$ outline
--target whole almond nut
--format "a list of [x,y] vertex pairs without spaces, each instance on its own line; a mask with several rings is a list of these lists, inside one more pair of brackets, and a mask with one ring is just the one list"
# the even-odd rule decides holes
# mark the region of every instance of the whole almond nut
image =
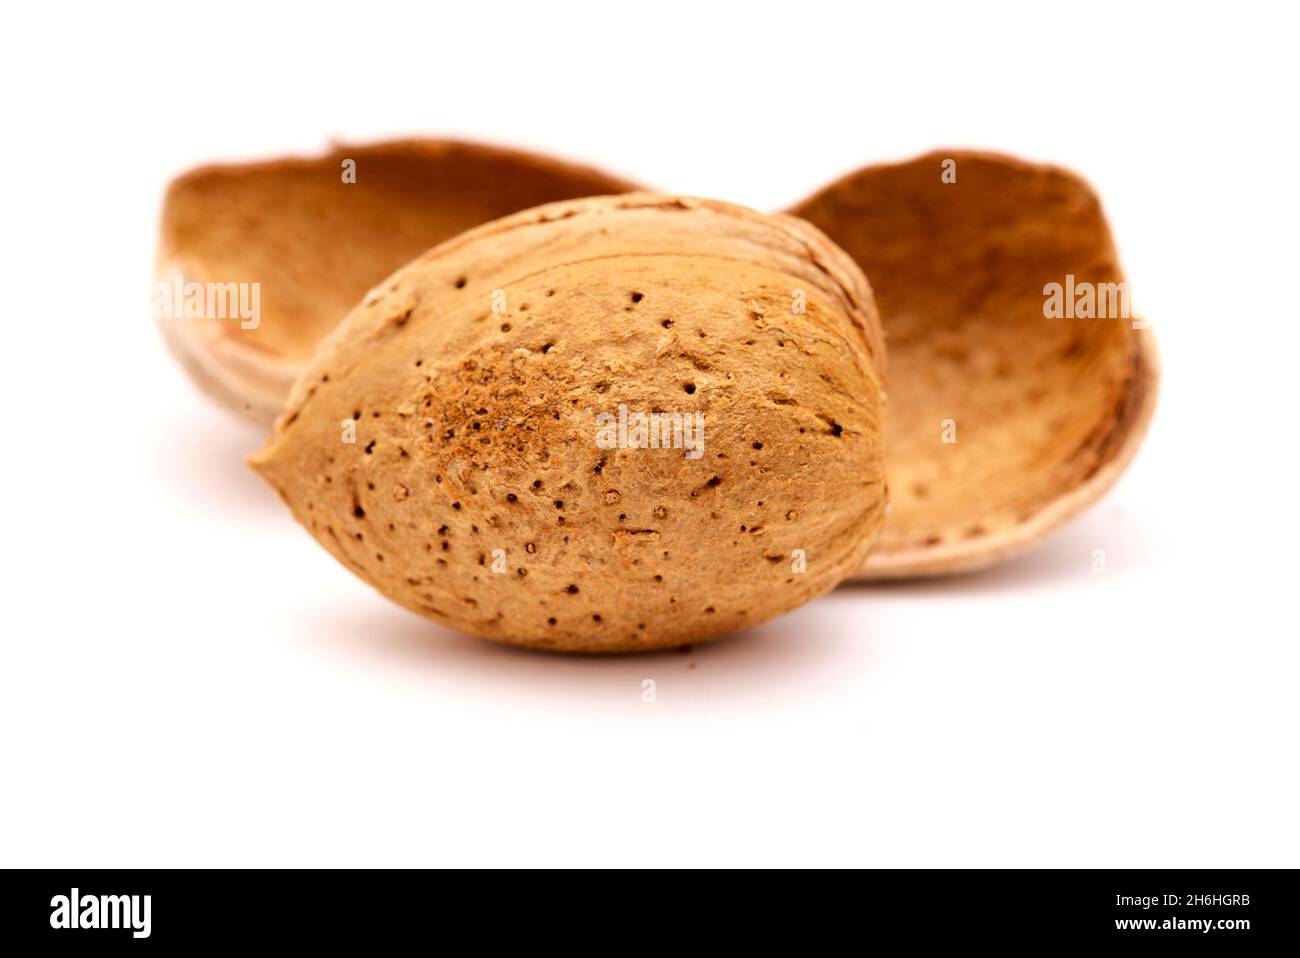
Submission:
[[[881,340],[871,291],[854,263],[807,223],[708,200],[637,194],[552,204],[473,229],[414,260],[371,291],[309,361],[268,443],[250,460],[322,546],[390,599],[447,625],[488,639],[543,648],[598,652],[650,649],[709,639],[761,622],[825,592],[861,565],[883,518]],[[637,415],[703,417],[702,442],[669,441],[647,449],[631,429]]]

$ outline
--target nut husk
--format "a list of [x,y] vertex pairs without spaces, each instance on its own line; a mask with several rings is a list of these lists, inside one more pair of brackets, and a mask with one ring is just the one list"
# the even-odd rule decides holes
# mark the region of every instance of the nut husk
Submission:
[[[250,459],[316,539],[345,565],[398,604],[456,629],[507,643],[580,652],[645,650],[710,639],[761,622],[827,591],[861,565],[883,518],[881,343],[872,293],[854,263],[807,223],[710,200],[638,194],[551,204],[472,229],[419,257],[376,287],[315,352],[265,446]],[[618,414],[620,405],[633,413],[704,414],[702,449],[609,447],[600,445],[597,416]]]
[[[322,156],[203,167],[184,174],[170,185],[163,205],[157,272],[160,283],[257,283],[260,287],[260,323],[247,329],[237,316],[158,317],[169,347],[199,386],[217,400],[252,419],[269,424],[283,407],[290,386],[319,343],[376,282],[427,249],[470,228],[508,214],[554,200],[632,191],[636,185],[593,169],[534,154],[472,143],[426,139],[339,146]],[[355,161],[355,182],[344,182],[344,160]]]
[[[869,580],[971,571],[1025,550],[1101,496],[1132,460],[1151,418],[1158,388],[1154,336],[1136,316],[1097,318],[1045,318],[1046,286],[1102,287],[1125,282],[1098,197],[1083,180],[1068,171],[988,153],[948,149],[895,165],[871,166],[836,181],[789,211],[819,227],[857,261],[872,282],[887,338],[890,362],[889,420],[885,443],[892,504],[882,535],[858,576]],[[944,162],[955,161],[956,182],[943,182]]]

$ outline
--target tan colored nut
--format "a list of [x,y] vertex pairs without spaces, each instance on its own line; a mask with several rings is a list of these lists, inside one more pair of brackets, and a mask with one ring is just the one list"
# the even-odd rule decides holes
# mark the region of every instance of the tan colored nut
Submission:
[[[871,291],[851,260],[806,223],[714,201],[636,194],[552,204],[476,228],[423,255],[376,287],[323,344],[299,379],[272,436],[250,462],[280,493],[301,523],[340,561],[395,602],[454,628],[497,641],[561,650],[603,652],[650,649],[709,639],[757,624],[823,593],[861,565],[883,517],[881,343]],[[660,448],[640,448],[636,415],[677,416],[703,433],[676,433]],[[626,412],[629,435],[609,426]]]
[[[872,282],[888,338],[891,368],[886,456],[891,482],[891,511],[883,533],[859,577],[871,579],[950,573],[978,568],[1024,550],[1100,497],[1132,460],[1152,415],[1158,383],[1153,335],[1134,311],[1099,200],[1085,182],[1067,171],[985,153],[948,150],[900,164],[867,168],[839,180],[790,211],[814,223],[855,258]],[[1066,316],[1048,318],[1055,305],[1056,283]]]
[[172,182],[164,203],[157,271],[160,288],[167,295],[176,283],[199,289],[236,284],[257,288],[257,316],[226,307],[188,316],[174,303],[157,317],[170,348],[200,386],[219,401],[256,420],[270,423],[282,408],[290,386],[317,345],[373,284],[427,249],[474,226],[545,202],[592,195],[623,193],[639,187],[588,168],[522,152],[440,140],[417,140],[338,147],[322,157],[199,168]]

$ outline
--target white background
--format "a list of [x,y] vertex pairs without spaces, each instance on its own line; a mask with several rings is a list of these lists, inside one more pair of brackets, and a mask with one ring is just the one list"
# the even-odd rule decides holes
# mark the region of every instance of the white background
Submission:
[[[489,864],[1300,865],[1296,586],[1297,175],[1295,22],[1287,5],[1234,3],[1215,16],[1165,4],[1046,6],[817,4],[387,5],[371,1],[340,6],[219,3],[207,9],[10,6],[3,63],[4,468],[4,621],[0,643],[0,865]],[[896,586],[842,589],[750,634],[680,655],[591,660],[522,653],[459,636],[390,605],[321,551],[241,461],[261,436],[197,394],[165,351],[147,312],[156,216],[167,178],[200,161],[260,157],[397,134],[458,135],[557,152],[668,189],[779,209],[847,170],[941,146],[982,146],[1064,164],[1087,175],[1104,198],[1140,308],[1154,323],[1166,372],[1155,424],[1133,468],[1097,507],[1030,555],[982,575]],[[641,679],[657,681],[657,704],[641,704]],[[1092,549],[1105,548],[1110,571],[1092,574]]]

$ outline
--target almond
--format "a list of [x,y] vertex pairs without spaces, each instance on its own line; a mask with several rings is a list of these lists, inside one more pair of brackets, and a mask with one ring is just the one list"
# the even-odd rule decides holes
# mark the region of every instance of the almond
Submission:
[[476,636],[527,646],[589,652],[653,649],[709,639],[757,624],[825,592],[860,567],[883,518],[881,339],[872,295],[858,267],[817,230],[800,221],[705,199],[637,194],[550,204],[473,229],[422,255],[378,285],[327,339],[306,366],[269,441],[251,460],[316,539],[348,568],[407,609]]

